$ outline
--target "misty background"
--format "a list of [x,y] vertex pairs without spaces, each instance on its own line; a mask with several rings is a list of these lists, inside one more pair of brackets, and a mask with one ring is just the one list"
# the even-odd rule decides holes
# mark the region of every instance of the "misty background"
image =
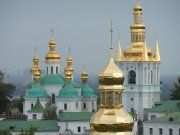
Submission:
[[[114,57],[116,57],[117,44],[118,40],[118,32],[120,33],[121,45],[123,50],[130,45],[130,25],[133,21],[133,6],[138,1],[134,0],[56,0],[0,0],[0,70],[3,70],[12,75],[25,70],[31,67],[33,63],[32,60],[34,53],[34,48],[37,47],[37,51],[40,61],[41,68],[45,68],[44,58],[49,49],[50,31],[53,27],[54,31],[54,38],[56,42],[56,49],[61,57],[61,71],[63,75],[63,70],[66,64],[66,59],[68,55],[68,47],[71,46],[71,54],[73,58],[73,62],[76,78],[80,79],[80,74],[83,68],[83,65],[86,65],[86,71],[97,81],[97,75],[105,66],[108,61],[109,55],[109,51],[110,35],[109,30],[110,20],[112,20],[115,31],[113,35],[114,53]],[[160,54],[162,62],[161,67],[161,74],[167,79],[171,80],[171,87],[177,76],[180,75],[180,64],[179,60],[180,56],[180,47],[179,43],[180,35],[180,0],[139,0],[139,2],[143,8],[143,21],[146,26],[146,39],[148,47],[154,50],[156,38],[156,34],[158,37]],[[19,78],[15,75],[13,79],[22,83],[24,77]]]

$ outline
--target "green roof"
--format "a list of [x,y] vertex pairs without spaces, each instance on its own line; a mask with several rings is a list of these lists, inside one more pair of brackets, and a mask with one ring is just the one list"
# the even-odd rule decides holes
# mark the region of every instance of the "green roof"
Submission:
[[72,84],[70,83],[65,83],[65,84],[61,90],[60,89],[59,96],[57,97],[64,98],[79,98],[79,94],[77,90],[73,87],[72,88]]
[[54,84],[52,85],[57,84],[62,84],[63,86],[64,82],[64,77],[62,75],[58,74],[46,74],[45,76],[41,78],[40,83],[40,84],[45,85]]
[[87,83],[83,83],[82,86],[81,96],[84,98],[86,98],[95,97],[94,90],[90,88],[88,84]]
[[[145,123],[180,123],[180,112],[175,112],[171,113],[167,115],[157,118],[153,119],[149,121],[145,121]],[[174,118],[174,121],[170,121],[169,122],[170,118]]]
[[45,110],[44,109],[39,100],[39,98],[38,98],[36,103],[34,107],[30,110],[27,112],[32,113],[41,113]]
[[156,112],[160,113],[165,112],[169,113],[172,112],[180,112],[180,100],[167,100],[169,101],[164,101],[156,103],[155,102],[155,107],[152,108],[147,110],[149,112]]
[[31,84],[31,88],[27,90],[26,97],[46,97],[47,95],[47,93],[45,89],[43,89],[39,83],[33,81]]
[[[59,131],[58,122],[55,120],[31,120],[33,121],[22,120],[10,119],[12,120],[8,119],[10,120],[4,120],[0,121],[0,130],[10,130],[12,132],[19,132],[23,129],[24,130],[28,129],[32,126],[30,125],[37,127],[38,127],[37,132],[44,132]],[[14,126],[14,129],[10,129],[10,127],[11,127]]]
[[93,112],[61,112],[63,113],[59,113],[58,118],[59,121],[90,121],[91,116],[92,118]]
[[72,87],[77,88],[81,88],[81,85],[80,84],[73,81],[71,81]]

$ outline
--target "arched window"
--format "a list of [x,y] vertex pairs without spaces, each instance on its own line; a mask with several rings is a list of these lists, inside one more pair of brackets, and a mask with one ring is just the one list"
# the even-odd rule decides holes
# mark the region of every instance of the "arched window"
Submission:
[[67,104],[65,102],[64,106],[64,110],[67,110]]
[[58,74],[58,66],[56,66],[56,74]]
[[146,73],[146,66],[144,69],[144,75],[145,85],[147,83],[147,79],[145,78],[147,78]]
[[48,66],[47,68],[47,75],[48,73]]
[[53,92],[52,97],[52,103],[55,103],[55,94]]
[[131,84],[136,84],[136,75],[135,71],[131,70],[128,75],[128,83]]
[[37,119],[37,115],[35,114],[33,114],[33,119]]
[[51,74],[53,74],[53,67],[51,65]]
[[157,84],[159,84],[159,68],[157,68]]
[[31,110],[33,107],[33,102],[31,105]]
[[86,109],[86,103],[83,103],[83,109]]

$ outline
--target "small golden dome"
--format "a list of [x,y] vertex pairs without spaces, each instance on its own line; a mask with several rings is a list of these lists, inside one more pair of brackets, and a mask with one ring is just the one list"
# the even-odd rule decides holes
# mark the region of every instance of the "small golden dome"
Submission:
[[134,11],[138,11],[143,9],[142,8],[140,4],[138,2],[135,6],[134,4],[133,10],[134,8]]
[[88,73],[84,70],[81,74],[81,78],[83,83],[86,83],[88,78]]
[[72,79],[72,73],[69,69],[68,71],[68,68],[65,68],[65,73],[64,71],[65,75],[65,79],[67,83],[70,83]]
[[50,50],[49,51],[46,55],[45,57],[46,61],[55,61],[59,62],[60,61],[60,57],[58,53],[56,52],[55,47],[55,42],[52,37],[49,43]]
[[122,85],[124,81],[124,75],[121,69],[117,67],[117,66],[114,62],[113,58],[111,56],[110,60],[105,69],[100,72],[99,77],[99,81],[100,85]]
[[34,73],[34,80],[35,82],[39,82],[40,80],[40,76],[41,74],[37,69]]

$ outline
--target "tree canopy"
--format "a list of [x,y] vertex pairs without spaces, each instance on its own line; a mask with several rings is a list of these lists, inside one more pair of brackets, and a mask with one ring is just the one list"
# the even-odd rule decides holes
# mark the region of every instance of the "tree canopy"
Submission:
[[174,87],[171,91],[170,96],[171,100],[180,100],[180,77],[178,77],[177,80],[178,81],[174,83]]

